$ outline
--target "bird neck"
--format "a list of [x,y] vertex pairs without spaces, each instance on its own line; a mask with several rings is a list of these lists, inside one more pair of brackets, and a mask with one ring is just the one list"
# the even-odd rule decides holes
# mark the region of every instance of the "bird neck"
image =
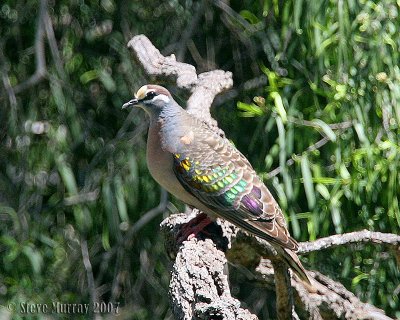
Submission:
[[164,119],[168,119],[169,120],[175,118],[179,113],[183,111],[183,110],[175,101],[171,101],[168,105],[163,107],[164,108],[144,108],[145,110],[148,114],[150,118],[150,124],[154,125]]
[[171,119],[175,118],[184,111],[181,106],[179,106],[176,102],[172,100],[168,105],[168,106],[163,108],[160,113],[159,116],[160,118],[167,119]]
[[161,145],[163,150],[172,153],[176,153],[178,149],[177,141],[179,143],[179,138],[183,136],[187,130],[187,126],[191,124],[190,118],[186,111],[179,106],[176,102],[175,105],[170,105],[161,112],[158,118],[152,121],[151,120],[150,129],[154,129],[156,128],[159,133],[159,137]]

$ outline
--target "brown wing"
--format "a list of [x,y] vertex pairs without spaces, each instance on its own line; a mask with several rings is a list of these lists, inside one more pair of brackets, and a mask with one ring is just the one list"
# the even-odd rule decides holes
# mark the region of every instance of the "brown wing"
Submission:
[[188,134],[182,136],[179,144],[174,155],[174,171],[178,179],[184,188],[198,199],[212,211],[243,229],[278,245],[291,250],[297,250],[298,246],[296,241],[289,235],[284,217],[277,203],[267,188],[260,179],[246,158],[226,139],[221,137],[199,122],[191,124],[198,127],[192,131],[188,128]]

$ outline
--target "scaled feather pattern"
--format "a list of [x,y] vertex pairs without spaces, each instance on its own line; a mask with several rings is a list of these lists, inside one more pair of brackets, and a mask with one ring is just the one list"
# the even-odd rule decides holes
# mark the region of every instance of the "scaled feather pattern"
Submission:
[[308,283],[311,283],[306,272],[295,253],[298,248],[298,244],[290,235],[282,212],[274,198],[243,154],[227,139],[216,132],[206,123],[190,114],[176,103],[170,94],[165,88],[155,85],[147,85],[140,88],[133,99],[126,103],[123,107],[138,106],[144,109],[150,115],[150,124],[147,147],[147,164],[152,175],[157,182],[178,198],[190,205],[195,206],[209,215],[216,215],[259,237],[269,241],[297,275]]
[[227,139],[223,138],[209,128],[206,124],[195,118],[191,117],[184,122],[192,137],[190,142],[185,140],[177,145],[178,153],[174,153],[174,171],[178,179],[185,189],[211,209],[224,218],[249,231],[269,241],[291,250],[297,250],[298,246],[295,240],[289,236],[284,218],[279,207],[269,191],[262,182],[248,161]]

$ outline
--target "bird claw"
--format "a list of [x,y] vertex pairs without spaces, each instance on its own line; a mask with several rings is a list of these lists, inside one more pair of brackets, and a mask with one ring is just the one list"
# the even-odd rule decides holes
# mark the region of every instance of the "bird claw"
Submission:
[[177,244],[181,245],[184,241],[193,239],[194,238],[200,233],[204,233],[204,234],[209,236],[210,235],[206,230],[205,232],[204,228],[209,225],[212,221],[206,214],[202,213],[201,213],[195,217],[188,222],[182,225],[178,233],[176,238],[177,240]]

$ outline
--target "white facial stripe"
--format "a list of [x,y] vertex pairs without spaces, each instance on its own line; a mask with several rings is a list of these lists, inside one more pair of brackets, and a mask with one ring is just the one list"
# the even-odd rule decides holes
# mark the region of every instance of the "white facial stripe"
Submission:
[[153,101],[158,100],[164,101],[165,103],[169,103],[170,101],[169,97],[163,94],[159,94],[152,99]]

